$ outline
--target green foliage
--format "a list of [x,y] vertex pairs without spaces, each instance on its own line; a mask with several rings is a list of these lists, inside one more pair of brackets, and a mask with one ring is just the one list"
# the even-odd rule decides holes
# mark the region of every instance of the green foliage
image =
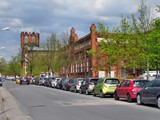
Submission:
[[20,76],[22,73],[22,68],[21,64],[20,60],[21,62],[20,56],[16,56],[12,57],[12,58],[8,65],[9,65],[10,74],[16,76]]
[[[134,15],[131,15],[131,19],[126,18],[122,16],[122,18],[120,22],[120,26],[112,29],[111,33],[109,33],[109,28],[102,25],[104,24],[100,23],[99,24],[99,25],[97,33],[101,33],[103,36],[103,40],[100,44],[100,54],[97,54],[97,52],[89,49],[88,53],[92,55],[96,58],[100,60],[101,59],[103,59],[103,57],[107,57],[106,62],[102,64],[105,66],[108,65],[108,67],[113,66],[117,64],[119,64],[124,68],[130,68],[147,69],[151,68],[152,69],[158,66],[160,58],[160,52],[159,54],[160,48],[160,18],[152,19],[149,12],[148,13],[148,9],[143,0],[142,0],[138,10],[139,15],[137,19]],[[160,6],[157,10],[158,12],[159,10]]]

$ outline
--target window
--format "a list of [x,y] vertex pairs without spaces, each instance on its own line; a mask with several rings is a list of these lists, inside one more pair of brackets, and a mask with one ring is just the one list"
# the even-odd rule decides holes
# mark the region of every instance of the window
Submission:
[[126,82],[127,81],[123,81],[120,85],[120,87],[124,87]]
[[29,43],[28,42],[28,36],[25,36],[24,41],[25,44]]
[[36,40],[35,36],[32,36],[32,43],[36,44],[34,43],[36,43]]
[[119,80],[117,79],[106,79],[105,83],[110,84],[119,84]]
[[154,87],[160,87],[160,81],[155,81],[155,83]]
[[130,86],[130,81],[127,81],[125,86],[128,87]]
[[147,87],[154,87],[154,81],[150,81],[147,85]]

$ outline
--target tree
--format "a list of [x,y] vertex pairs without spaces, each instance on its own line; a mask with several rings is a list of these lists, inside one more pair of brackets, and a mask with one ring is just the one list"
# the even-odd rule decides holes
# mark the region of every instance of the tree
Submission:
[[157,53],[158,46],[156,46],[155,43],[158,45],[159,45],[160,41],[158,41],[158,39],[154,37],[156,33],[155,33],[154,20],[151,16],[149,11],[146,5],[145,5],[143,0],[142,0],[140,5],[138,11],[140,15],[138,18],[138,21],[136,20],[134,16],[132,16],[133,22],[133,26],[134,34],[136,34],[139,38],[140,42],[141,40],[142,42],[141,48],[143,52],[142,53],[139,57],[140,57],[144,64],[146,64],[145,70],[146,68],[147,72],[147,80],[149,76],[149,70],[152,66],[153,68],[154,62],[157,58],[158,52]]
[[45,44],[44,42],[42,45],[42,48],[46,51],[48,51],[43,55],[41,56],[43,61],[43,62],[47,68],[47,72],[49,72],[51,70],[54,75],[56,67],[57,66],[53,66],[55,65],[54,63],[57,56],[57,52],[59,44],[59,41],[55,33],[53,33],[52,32],[51,37],[48,38]]
[[[148,12],[148,9],[143,0],[142,0],[138,10],[139,15],[137,19],[134,15],[131,16],[131,20],[128,16],[128,18],[122,17],[120,24],[120,26],[111,30],[111,34],[108,27],[104,27],[103,24],[99,24],[99,28],[98,33],[101,33],[103,37],[103,41],[100,44],[100,51],[99,49],[100,54],[97,54],[96,51],[89,51],[97,58],[102,58],[102,56],[106,57],[107,58],[105,62],[103,64],[104,66],[108,65],[108,71],[110,71],[110,67],[115,65],[118,64],[123,68],[128,68],[126,69],[134,68],[138,68],[147,69],[147,70],[149,74],[149,68],[154,67],[155,61],[159,61],[159,53],[156,51],[159,51],[159,42],[160,44],[159,37],[159,33],[158,28],[159,24],[159,19],[155,21],[155,20],[151,18],[150,12]],[[157,43],[157,45],[154,44]]]
[[0,58],[0,74],[5,74],[6,70],[6,67],[7,63],[5,59],[4,58]]
[[10,63],[9,61],[9,66],[10,74],[11,74],[15,76],[15,80],[16,78],[16,76],[21,76],[22,72],[21,59],[20,55],[16,55],[18,56],[14,56],[12,57]]

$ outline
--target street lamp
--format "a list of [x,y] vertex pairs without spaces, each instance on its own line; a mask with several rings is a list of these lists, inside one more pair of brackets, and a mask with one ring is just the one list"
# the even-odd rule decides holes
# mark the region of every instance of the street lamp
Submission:
[[10,30],[10,28],[8,27],[4,27],[6,28],[1,29],[1,31]]
[[0,50],[4,49],[6,47],[1,47]]

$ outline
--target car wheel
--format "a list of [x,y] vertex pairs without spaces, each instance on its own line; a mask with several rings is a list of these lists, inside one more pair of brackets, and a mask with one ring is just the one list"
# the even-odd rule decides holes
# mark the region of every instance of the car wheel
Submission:
[[70,92],[72,92],[71,86],[70,88]]
[[119,100],[119,98],[116,92],[115,92],[114,96],[115,100]]
[[130,94],[127,94],[127,100],[128,102],[132,102],[132,97],[131,99]]
[[94,90],[93,91],[93,96],[96,96],[96,94]]
[[75,87],[74,92],[77,93],[77,89]]
[[88,95],[89,95],[88,89],[86,89],[85,94]]
[[103,91],[100,92],[100,97],[103,98],[104,98],[105,95],[101,92]]
[[160,95],[157,100],[157,104],[159,109],[160,109]]
[[81,89],[79,89],[79,93],[82,94],[83,93]]
[[137,104],[140,105],[142,104],[141,96],[138,94],[137,97]]

